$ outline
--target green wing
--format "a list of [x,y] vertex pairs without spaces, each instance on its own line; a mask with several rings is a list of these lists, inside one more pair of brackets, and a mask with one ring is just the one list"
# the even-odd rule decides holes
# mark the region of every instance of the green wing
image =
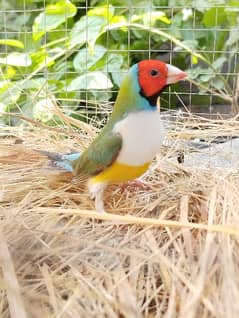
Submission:
[[73,167],[76,175],[83,173],[89,175],[95,175],[106,169],[109,166],[115,161],[122,146],[122,137],[118,134],[113,134],[112,131],[103,131],[90,145],[82,154],[79,158],[73,162]]

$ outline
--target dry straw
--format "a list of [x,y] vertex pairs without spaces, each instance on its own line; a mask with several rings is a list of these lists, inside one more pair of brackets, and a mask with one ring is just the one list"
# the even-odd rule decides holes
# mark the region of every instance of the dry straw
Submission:
[[[2,129],[0,151],[0,194],[1,228],[0,259],[2,272],[1,287],[0,317],[75,317],[187,317],[238,317],[239,313],[239,194],[239,178],[237,170],[210,170],[179,164],[176,159],[181,139],[188,140],[202,136],[210,143],[219,135],[230,136],[238,135],[238,120],[204,119],[188,114],[176,115],[169,125],[168,139],[171,146],[164,149],[164,155],[157,159],[144,177],[146,189],[123,189],[116,185],[110,186],[106,192],[105,199],[108,214],[99,214],[92,210],[93,204],[85,188],[84,180],[72,178],[71,174],[62,172],[51,166],[46,158],[35,150],[56,151],[62,153],[85,149],[97,131],[91,125],[83,124],[66,116],[56,109],[56,113],[65,124],[62,128],[49,128],[31,121],[25,126]],[[72,125],[79,127],[79,131],[73,130]]]

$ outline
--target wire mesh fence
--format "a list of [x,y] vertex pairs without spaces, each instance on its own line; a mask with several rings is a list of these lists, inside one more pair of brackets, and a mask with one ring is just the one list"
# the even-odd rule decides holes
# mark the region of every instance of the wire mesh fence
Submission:
[[[161,97],[162,109],[174,109],[180,107],[197,112],[214,113],[230,113],[238,109],[238,80],[239,0],[181,1],[173,0],[155,1],[71,1],[2,0],[0,12],[0,67],[1,72],[0,103],[2,112],[18,111],[45,122],[57,121],[45,108],[49,109],[56,103],[70,115],[87,121],[98,108],[97,117],[115,100],[122,78],[131,65],[143,59],[154,58],[168,62],[188,71],[190,80],[165,89]],[[1,124],[16,123],[5,116],[0,116]]]

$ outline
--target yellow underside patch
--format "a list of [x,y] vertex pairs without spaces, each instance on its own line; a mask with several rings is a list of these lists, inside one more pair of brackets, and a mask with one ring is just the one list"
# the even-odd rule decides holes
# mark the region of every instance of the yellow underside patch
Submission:
[[102,172],[98,175],[91,178],[90,181],[94,183],[96,182],[117,183],[132,180],[142,175],[148,168],[150,164],[151,163],[147,163],[143,165],[139,166],[132,166],[116,162],[114,164]]

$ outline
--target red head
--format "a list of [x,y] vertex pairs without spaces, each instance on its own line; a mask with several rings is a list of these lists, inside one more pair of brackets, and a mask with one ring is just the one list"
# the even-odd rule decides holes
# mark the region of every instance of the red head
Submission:
[[149,98],[154,96],[159,95],[163,88],[169,84],[175,83],[183,79],[188,75],[184,72],[178,68],[171,65],[158,60],[144,60],[138,63],[138,81],[141,89],[141,93],[144,97]]

